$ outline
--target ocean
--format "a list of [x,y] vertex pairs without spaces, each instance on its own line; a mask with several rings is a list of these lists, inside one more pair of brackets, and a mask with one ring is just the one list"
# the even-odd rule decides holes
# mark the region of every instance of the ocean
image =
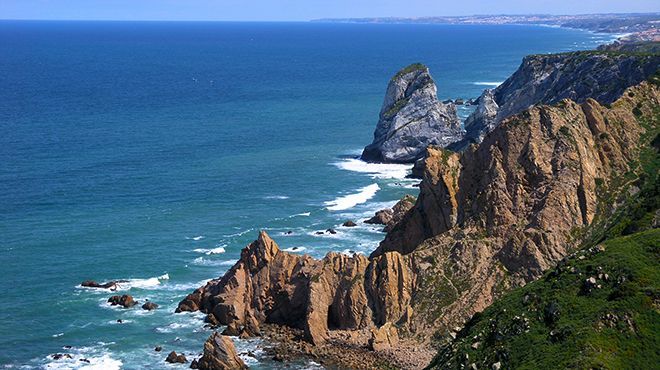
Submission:
[[[5,368],[92,369],[188,368],[164,363],[168,351],[183,352],[190,360],[199,354],[210,330],[203,328],[202,314],[173,314],[179,300],[206,281],[221,275],[238,259],[242,248],[257,237],[258,230],[265,230],[286,250],[321,257],[328,251],[369,254],[383,237],[381,226],[358,223],[408,193],[417,195],[416,181],[405,178],[410,166],[367,164],[356,159],[364,146],[370,144],[387,83],[397,70],[413,62],[427,63],[437,83],[439,98],[471,98],[505,80],[528,54],[588,49],[611,39],[611,35],[540,26],[377,25],[369,24],[173,22],[74,22],[0,21],[0,264],[2,272],[0,282],[0,366]],[[156,311],[114,308],[105,303],[111,292],[79,287],[81,280],[128,280],[121,289],[142,303],[146,298],[160,305]],[[255,369],[285,367],[268,359],[260,339],[235,341],[243,359]],[[341,227],[346,219],[358,222],[357,228]],[[293,367],[319,368],[319,364],[302,362]],[[54,353],[69,353],[73,358],[52,359]],[[337,234],[316,234],[329,228],[337,229]],[[470,108],[460,107],[463,118]]]

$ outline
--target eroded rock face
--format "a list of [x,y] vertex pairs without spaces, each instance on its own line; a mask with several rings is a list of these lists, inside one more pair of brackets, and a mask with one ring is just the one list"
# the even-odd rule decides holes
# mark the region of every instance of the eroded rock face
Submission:
[[405,264],[396,252],[371,261],[361,254],[350,256],[338,253],[330,253],[320,261],[306,255],[302,256],[281,251],[277,245],[265,232],[261,232],[258,239],[243,250],[239,261],[221,279],[212,281],[186,297],[178,306],[177,312],[200,310],[213,316],[213,320],[227,327],[233,334],[246,332],[246,336],[258,333],[260,324],[265,322],[285,325],[304,330],[306,339],[313,344],[322,344],[328,339],[328,329],[355,329],[368,328],[381,321],[399,321],[406,311],[410,298],[410,289],[401,294],[387,291],[398,284],[411,285],[410,275]]
[[580,104],[566,99],[555,106],[537,106],[506,120],[486,136],[479,146],[460,154],[431,149],[424,165],[424,177],[416,205],[388,235],[371,257],[394,251],[403,254],[415,276],[415,290],[412,302],[413,316],[406,327],[413,333],[425,332],[430,328],[448,328],[484,308],[506,290],[533,280],[567,254],[589,235],[589,227],[596,222],[604,222],[609,215],[605,210],[617,204],[603,204],[601,200],[605,193],[618,194],[621,190],[612,179],[627,172],[639,153],[640,137],[644,130],[637,117],[653,117],[659,106],[658,88],[646,83],[628,89],[609,109],[591,98]]
[[456,224],[458,208],[456,195],[458,190],[458,181],[461,171],[460,158],[459,154],[450,152],[439,148],[429,147],[424,161],[423,180],[420,186],[420,194],[415,204],[408,212],[401,216],[401,220],[390,227],[389,231],[380,248],[373,252],[372,256],[380,255],[384,251],[395,250],[405,254],[409,253],[418,245],[427,238],[437,235],[450,229]]
[[456,113],[456,109],[453,103],[444,104],[437,100],[437,88],[426,66],[419,64],[414,64],[399,71],[389,83],[372,143],[365,148],[362,154],[362,159],[371,162],[411,163],[422,157],[427,146],[432,145],[445,146],[462,138],[461,124]]
[[491,131],[505,119],[537,104],[555,104],[564,99],[570,99],[578,103],[583,103],[589,98],[596,100],[601,104],[609,104],[618,99],[626,88],[636,85],[652,76],[660,63],[660,55],[586,51],[547,55],[532,55],[524,58],[518,70],[500,86],[493,90],[486,90],[479,99],[479,105],[475,112],[466,120],[466,138],[473,142],[481,142],[486,134]]
[[196,363],[197,368],[201,370],[224,370],[247,369],[247,367],[238,355],[232,341],[229,337],[214,332],[207,340],[204,345],[204,350],[203,355]]

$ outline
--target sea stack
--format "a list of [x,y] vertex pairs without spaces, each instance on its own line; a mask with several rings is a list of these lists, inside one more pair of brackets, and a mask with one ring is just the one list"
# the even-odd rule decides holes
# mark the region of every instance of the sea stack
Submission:
[[437,89],[434,81],[425,65],[417,63],[408,66],[401,70],[390,80],[380,113],[380,117],[374,133],[374,141],[364,149],[361,158],[369,162],[400,163],[412,163],[424,156],[425,150],[429,145],[444,147],[461,139],[463,135],[460,121],[456,113],[456,106],[452,103],[444,104],[437,99]]

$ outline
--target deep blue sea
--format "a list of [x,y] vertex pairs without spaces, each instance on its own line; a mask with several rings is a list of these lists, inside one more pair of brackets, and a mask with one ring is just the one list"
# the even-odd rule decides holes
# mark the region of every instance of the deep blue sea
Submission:
[[[383,237],[380,228],[359,223],[355,228],[340,227],[345,220],[362,220],[408,193],[416,195],[415,181],[403,179],[409,168],[401,165],[367,165],[354,158],[371,141],[387,82],[397,70],[414,61],[429,65],[441,99],[477,97],[484,88],[496,86],[516,69],[524,55],[592,48],[612,37],[574,30],[531,26],[377,25],[300,23],[38,22],[0,21],[0,237],[0,366],[33,368],[155,369],[184,366],[167,365],[162,361],[169,351],[183,352],[192,360],[210,333],[197,314],[173,314],[178,301],[207,280],[221,275],[237,260],[241,249],[265,229],[284,249],[320,257],[331,250],[368,254]],[[121,288],[139,301],[152,300],[161,306],[156,311],[114,309],[105,303],[111,292],[78,287],[82,280],[130,279]],[[235,342],[245,361],[255,368],[276,368],[262,353],[264,343],[258,340]],[[52,360],[53,353],[70,353],[73,359]],[[334,235],[315,233],[332,227],[339,231]],[[293,367],[319,367],[311,362]]]

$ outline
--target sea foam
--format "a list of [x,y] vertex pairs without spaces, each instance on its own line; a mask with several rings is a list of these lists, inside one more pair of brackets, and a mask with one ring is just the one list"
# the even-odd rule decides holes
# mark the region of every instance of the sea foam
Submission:
[[376,179],[404,179],[408,174],[413,165],[406,164],[395,164],[373,163],[369,163],[356,158],[350,158],[339,162],[334,163],[334,165],[341,169],[354,172],[365,173]]
[[204,254],[209,255],[220,254],[225,253],[225,249],[223,246],[219,246],[221,247],[218,247],[210,249],[204,249],[200,248],[192,250],[195,252]]
[[378,184],[375,183],[362,188],[361,188],[358,193],[350,194],[345,196],[339,197],[331,201],[328,201],[324,203],[327,209],[332,211],[336,211],[349,209],[359,204],[365,203],[375,195],[380,189]]
[[474,85],[481,86],[487,86],[496,87],[502,84],[504,82],[502,81],[498,82],[475,82],[471,83]]

